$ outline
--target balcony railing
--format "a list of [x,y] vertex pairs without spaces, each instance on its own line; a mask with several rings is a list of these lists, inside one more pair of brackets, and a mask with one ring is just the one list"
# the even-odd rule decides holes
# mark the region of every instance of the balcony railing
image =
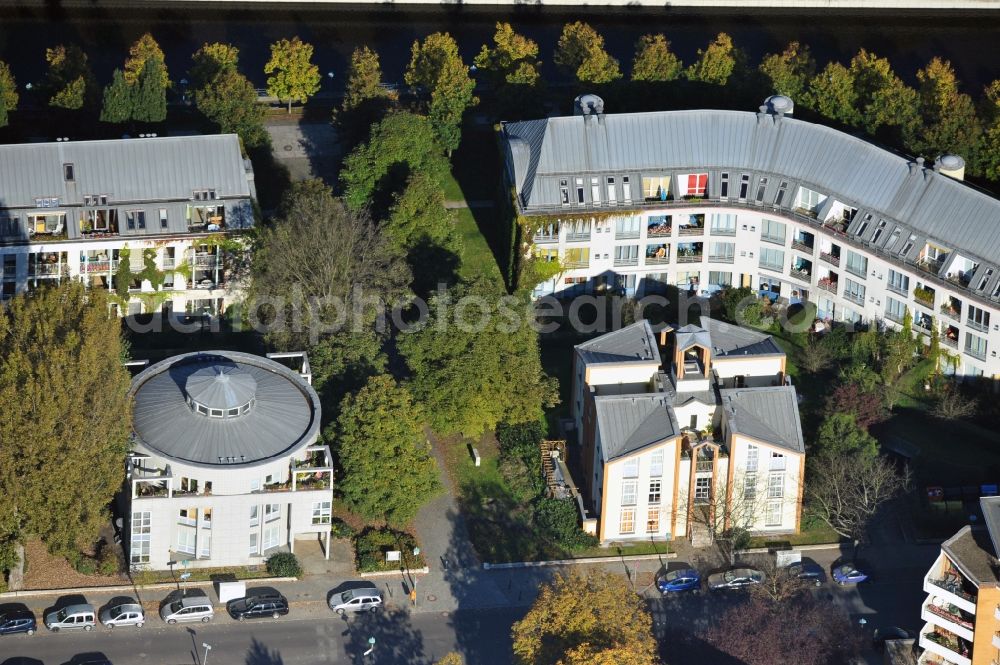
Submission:
[[969,318],[966,323],[968,327],[974,330],[982,332],[988,332],[989,328],[988,324],[981,323]]
[[213,254],[196,254],[194,260],[195,267],[216,267],[220,262],[220,256]]
[[615,257],[613,264],[615,267],[619,267],[638,266],[638,257],[627,257],[621,258]]
[[939,309],[940,313],[944,316],[951,319],[958,321],[960,320],[961,311],[950,304],[945,302]]
[[957,338],[952,338],[946,334],[941,336],[940,341],[951,348],[957,349],[958,345],[958,341]]
[[927,611],[934,615],[957,625],[970,631],[974,629],[974,623],[962,617],[957,607],[953,611],[949,611],[952,606],[948,606],[949,610],[931,603],[926,604]]
[[838,282],[826,279],[820,279],[817,285],[821,289],[836,294],[838,290]]
[[708,261],[711,263],[727,263],[731,264],[734,263],[734,255],[713,255],[709,254]]
[[903,320],[903,316],[892,312],[886,311],[884,315],[885,318],[891,321],[902,324]]
[[846,271],[854,275],[863,279],[867,277],[866,269],[862,269],[856,266],[848,264],[845,268]]
[[677,259],[677,263],[694,263],[702,261],[703,257],[703,253],[696,253],[698,254],[686,255],[678,255]]
[[569,269],[573,269],[588,268],[590,264],[589,259],[585,260],[565,260],[564,263],[565,267]]
[[558,242],[559,238],[559,233],[553,234],[535,234],[533,237],[533,242],[537,243],[550,242]]
[[106,273],[111,271],[112,262],[109,260],[89,260],[82,265],[82,272],[87,273]]
[[971,347],[967,347],[964,349],[964,353],[974,358],[981,360],[986,360],[986,354],[985,350],[980,351],[980,350]]
[[935,296],[933,292],[926,289],[916,288],[914,291],[914,299],[920,304],[929,308],[933,308]]
[[811,277],[811,273],[805,270],[792,267],[789,271],[790,276],[794,277],[803,281],[809,282]]
[[791,244],[792,248],[806,253],[811,255],[813,251],[813,246],[799,240],[793,240]]
[[48,276],[57,276],[64,272],[66,268],[65,264],[57,263],[48,263],[30,264],[29,262],[28,271],[28,275],[33,277]]
[[686,226],[680,226],[679,229],[679,236],[689,236],[704,235],[704,227]]
[[891,292],[904,296],[908,296],[908,289],[892,283],[887,283],[886,288]]
[[782,264],[773,264],[761,262],[759,265],[760,268],[763,269],[776,272],[783,272]]
[[784,246],[785,242],[785,237],[769,234],[761,233],[761,240],[767,242]]
[[164,270],[173,270],[176,265],[176,260],[173,258],[164,258],[162,268]]
[[656,225],[647,227],[647,237],[655,237],[670,236],[672,233],[672,227],[668,225]]
[[937,259],[921,258],[915,263],[916,267],[926,272],[936,275],[939,273],[943,264],[943,259]]
[[715,236],[736,236],[736,231],[735,227],[729,228],[712,227],[710,230],[710,235]]
[[831,253],[827,252],[820,252],[820,259],[831,265],[838,267],[840,266],[840,257]]
[[589,231],[584,233],[565,233],[566,242],[586,242],[591,240],[591,234]]
[[843,295],[844,298],[853,302],[860,305],[864,305],[865,301],[863,296],[853,293],[849,292],[845,292]]
[[647,255],[645,258],[645,265],[661,265],[669,263],[669,256],[664,256],[660,257]]
[[972,604],[972,612],[975,611],[976,596],[963,591],[956,582],[930,578],[926,579],[930,584]]
[[634,230],[616,230],[615,238],[620,240],[629,239],[636,239],[640,237],[640,233],[638,229]]

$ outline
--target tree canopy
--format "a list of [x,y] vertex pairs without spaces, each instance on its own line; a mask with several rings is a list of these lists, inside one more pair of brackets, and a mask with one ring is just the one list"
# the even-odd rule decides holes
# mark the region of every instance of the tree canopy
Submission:
[[95,105],[99,91],[97,82],[89,65],[86,53],[77,44],[61,45],[46,49],[46,60],[48,64],[45,80],[42,86],[50,106],[68,109],[76,109]]
[[139,77],[138,83],[133,88],[132,120],[151,123],[162,122],[166,117],[167,110],[166,101],[166,90],[161,84],[165,70],[162,61],[155,57],[151,57],[146,62]]
[[788,96],[796,102],[807,106],[811,105],[807,100],[809,85],[816,75],[816,63],[807,45],[801,45],[797,40],[789,43],[782,53],[770,54],[764,57],[759,66],[759,71],[765,78],[774,93]]
[[100,117],[101,122],[118,123],[123,123],[132,119],[134,104],[134,98],[132,88],[125,79],[122,70],[115,69],[112,81],[104,90],[102,106]]
[[131,430],[130,377],[122,362],[125,355],[118,318],[110,315],[104,289],[86,289],[81,282],[71,281],[14,297],[0,313],[0,398],[5,406],[0,417],[0,496],[6,517],[0,523],[0,569],[10,566],[10,545],[28,536],[39,536],[53,552],[72,557],[95,543],[98,531],[109,519],[107,508],[124,481],[124,462]]
[[863,427],[859,426],[853,414],[847,413],[830,413],[822,422],[817,433],[817,450],[834,454],[859,454],[867,456],[875,456],[878,452],[878,443]]
[[257,93],[251,82],[242,74],[235,70],[224,70],[213,78],[210,83],[195,91],[194,98],[199,111],[207,118],[219,126],[221,133],[237,133],[247,148],[254,148],[265,145],[269,142],[269,137],[263,123],[266,111],[257,101]]
[[731,37],[725,33],[719,33],[711,43],[704,49],[697,49],[697,59],[686,69],[686,76],[689,80],[718,85],[726,85],[734,73],[740,73],[745,66],[746,56],[740,49],[735,46]]
[[633,64],[631,77],[632,81],[658,82],[675,80],[679,78],[683,72],[683,63],[670,49],[670,43],[663,34],[647,34],[640,37],[635,46],[635,56]]
[[402,526],[414,517],[422,504],[440,488],[438,468],[423,432],[425,423],[422,411],[414,402],[406,387],[398,385],[392,377],[384,374],[372,377],[356,394],[345,397],[338,420],[338,433],[335,448],[343,474],[338,486],[350,508],[367,519],[384,519],[391,525]]
[[354,49],[351,57],[351,61],[342,110],[347,112],[355,109],[372,100],[385,100],[394,98],[395,94],[381,86],[383,75],[379,55],[366,46]]
[[205,43],[192,56],[193,65],[190,70],[191,86],[195,91],[206,86],[219,76],[228,73],[238,71],[239,49],[232,44],[217,42],[212,43]]
[[458,147],[461,137],[460,129],[465,111],[479,101],[473,94],[475,83],[471,77],[467,66],[462,62],[455,40],[447,33],[438,32],[427,36],[423,42],[415,41],[412,46],[410,63],[405,75],[406,83],[430,94],[428,115],[443,147],[449,153]]
[[582,83],[602,84],[610,83],[622,77],[618,60],[610,56],[604,48],[604,38],[587,23],[578,21],[564,25],[554,56],[554,62]]
[[542,586],[537,598],[525,617],[513,625],[512,634],[515,659],[521,665],[654,665],[658,663],[657,644],[652,631],[652,619],[642,599],[617,575],[601,571],[592,571],[586,574],[573,570],[568,573],[557,575],[551,583]]
[[917,72],[920,120],[922,126],[913,136],[907,137],[909,144],[933,159],[941,154],[955,153],[971,157],[974,153],[980,138],[981,128],[974,103],[970,96],[959,91],[959,83],[950,62],[936,57],[927,66]]
[[539,48],[536,42],[516,32],[508,22],[497,22],[492,47],[484,44],[474,61],[475,66],[489,78],[497,88],[501,88],[506,84],[533,86],[539,84],[541,63],[538,59]]
[[296,35],[291,40],[283,39],[271,44],[271,57],[265,66],[265,73],[271,75],[267,77],[267,93],[287,103],[290,114],[293,101],[305,102],[320,89],[321,76],[317,65],[312,63],[313,45],[301,41]]
[[8,64],[4,62],[0,61],[0,127],[8,125],[8,112],[17,108],[19,98],[16,82]]
[[155,83],[164,90],[170,86],[169,74],[165,64],[165,55],[158,43],[148,31],[142,35],[130,48],[128,57],[125,62],[124,73],[125,80],[131,85],[137,84],[140,80],[143,71],[150,60],[158,60],[161,68]]

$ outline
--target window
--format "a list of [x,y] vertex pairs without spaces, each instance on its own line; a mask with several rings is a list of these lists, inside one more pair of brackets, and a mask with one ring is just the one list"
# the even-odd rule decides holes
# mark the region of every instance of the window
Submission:
[[774,200],[774,204],[777,208],[781,206],[786,193],[787,187],[787,181],[782,181],[779,185],[779,187]]
[[276,503],[271,504],[265,504],[265,521],[270,522],[276,520],[280,518],[280,504]]
[[582,205],[585,201],[584,198],[584,184],[582,178],[577,178],[575,179],[577,198],[577,203]]
[[650,466],[649,475],[652,477],[658,477],[662,475],[663,470],[664,452],[661,450],[653,452],[650,457]]
[[848,250],[846,260],[846,270],[854,274],[863,278],[867,276],[868,259],[865,257],[852,251]]
[[[994,271],[993,268],[988,268],[985,272],[978,285],[977,290],[982,290],[986,288],[988,282]],[[2,227],[3,221],[0,217],[0,234],[3,234]]]
[[905,295],[908,294],[909,288],[909,277],[906,275],[891,269],[888,272],[888,277],[887,286],[889,290]]
[[630,534],[634,533],[635,527],[635,508],[622,508],[620,516],[619,533],[624,534]]
[[694,500],[696,504],[705,504],[709,502],[710,498],[710,489],[711,477],[698,477],[696,480]]
[[765,526],[772,527],[779,526],[781,525],[782,511],[782,503],[779,501],[771,501],[767,503],[765,518]]
[[761,177],[758,182],[758,186],[755,198],[755,202],[758,204],[762,203],[764,198],[766,187],[769,179],[765,177]]
[[10,236],[19,234],[19,219],[15,217],[4,216],[0,218],[0,236]]
[[752,444],[747,446],[746,465],[746,470],[748,473],[757,471],[759,450],[757,446]]
[[151,512],[132,512],[132,518],[130,540],[130,561],[132,565],[149,563],[150,559],[151,517]]
[[616,203],[617,199],[617,195],[614,177],[606,177],[607,191],[607,199],[608,203],[612,204]]
[[203,531],[199,538],[199,558],[210,558],[211,554],[211,533]]
[[748,473],[744,476],[743,483],[743,496],[744,500],[751,501],[756,498],[757,480],[757,473]]
[[258,553],[258,534],[255,532],[250,532],[249,537],[249,546],[248,553],[252,555]]
[[168,220],[167,209],[161,208],[159,210],[160,229],[168,229]]
[[784,254],[783,250],[764,247],[760,248],[759,263],[760,267],[777,271],[782,271],[784,263]]
[[707,185],[708,173],[701,173],[699,174],[690,174],[686,176],[686,196],[704,196]]
[[327,501],[325,502],[315,502],[312,506],[312,524],[331,524],[331,502]]
[[735,235],[736,231],[736,226],[737,214],[721,214],[717,213],[710,215],[710,233],[713,235]]
[[569,196],[568,181],[564,179],[560,181],[560,197],[562,205],[569,205]]
[[593,177],[590,179],[591,185],[591,198],[594,205],[600,205],[600,195],[599,178]]
[[659,507],[651,507],[647,510],[646,533],[653,534],[659,532],[660,526],[660,515],[661,511]]
[[773,472],[769,474],[768,481],[768,498],[774,499],[783,498],[784,482],[784,473],[780,472],[775,473]]
[[742,201],[746,200],[748,193],[749,186],[750,176],[749,174],[742,174],[741,179],[739,193],[739,200]]
[[667,175],[656,175],[642,178],[643,195],[645,200],[659,200],[663,201],[667,199],[669,192],[670,177]]
[[728,198],[729,173],[723,171],[720,178],[720,198],[724,200]]
[[648,499],[648,504],[659,504],[661,500],[661,481],[659,478],[650,480],[649,486]]
[[639,457],[633,457],[623,461],[623,477],[628,478],[634,478],[638,476],[639,462]]
[[637,215],[633,215],[617,219],[615,223],[615,235],[616,239],[638,238],[640,236],[641,224],[641,217]]
[[249,526],[253,527],[259,525],[259,507],[255,505],[250,507]]
[[985,338],[969,333],[965,333],[965,352],[970,355],[979,359],[985,359],[987,351],[987,341]]
[[196,525],[197,508],[184,508],[179,510],[178,519],[178,523],[192,526]]
[[866,289],[864,285],[845,277],[845,284],[844,297],[859,304],[864,304]]
[[260,479],[256,478],[250,481],[250,491],[253,492],[259,491],[261,488],[261,484]]
[[142,230],[146,229],[145,214],[144,210],[130,210],[126,212],[126,225],[128,230],[135,230],[137,229]]
[[967,317],[967,323],[970,328],[984,332],[988,331],[990,323],[990,316],[989,312],[975,306],[969,305]]
[[891,297],[887,297],[886,304],[885,314],[888,319],[898,322],[902,322],[904,318],[906,309],[906,304]]
[[709,262],[722,262],[733,263],[735,255],[735,243],[729,242],[711,242],[709,250]]
[[64,181],[71,182],[75,180],[74,173],[74,165],[71,163],[63,164],[64,177]]
[[264,530],[262,549],[266,552],[267,550],[278,546],[279,542],[279,526],[277,525],[266,526]]
[[724,271],[709,271],[709,287],[719,287],[720,289],[732,286],[732,273]]
[[624,480],[622,483],[622,505],[635,505],[637,498],[637,480]]
[[178,529],[177,540],[177,551],[188,554],[195,554],[196,540],[196,531],[192,528],[184,527]]
[[638,257],[639,245],[619,245],[615,247],[614,256],[615,265],[637,265],[638,261]]
[[801,186],[798,195],[798,202],[797,207],[801,208],[808,211],[815,211],[826,197],[821,196],[819,193]]
[[784,245],[786,236],[786,224],[764,218],[761,222],[761,239],[766,241]]
[[623,176],[622,178],[623,198],[625,202],[630,202],[632,198],[631,195],[631,191],[630,178],[627,176]]

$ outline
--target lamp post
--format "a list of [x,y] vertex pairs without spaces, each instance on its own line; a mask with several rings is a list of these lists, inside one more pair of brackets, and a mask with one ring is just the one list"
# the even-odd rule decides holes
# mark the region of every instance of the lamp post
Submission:
[[376,641],[373,635],[368,639],[369,648],[363,653],[363,657],[366,657],[372,654],[374,650]]
[[[407,563],[407,574],[411,583],[411,602],[415,608],[417,604],[417,593],[416,588],[417,584],[417,580],[410,572]],[[411,550],[414,557],[419,556],[421,550],[417,545]]]
[[177,585],[178,591],[180,590],[180,585],[176,578],[174,571],[174,567],[178,562],[175,560],[169,560],[167,563],[168,567],[170,568],[172,577]]
[[208,654],[212,647],[208,644],[203,642],[202,646],[203,646],[205,650],[201,665],[206,665],[207,663],[207,658]]

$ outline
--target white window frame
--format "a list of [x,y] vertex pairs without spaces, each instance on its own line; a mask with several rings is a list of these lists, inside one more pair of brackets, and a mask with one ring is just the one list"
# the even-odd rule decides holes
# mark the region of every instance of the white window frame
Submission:
[[651,478],[649,482],[648,497],[648,504],[660,504],[662,501],[662,482],[660,478]]
[[782,472],[770,472],[768,478],[768,499],[780,499],[784,498],[784,488],[785,474]]
[[757,472],[749,472],[745,474],[743,481],[743,498],[747,501],[752,501],[756,499],[757,485]]
[[312,505],[312,525],[327,525],[331,524],[331,501],[323,501],[321,502],[314,502]]
[[623,478],[636,478],[639,474],[639,458],[637,456],[624,460],[622,464],[622,474]]
[[655,534],[660,531],[661,523],[661,518],[662,510],[658,505],[656,506],[651,506],[647,509],[646,528],[646,533],[651,534]]
[[182,553],[196,555],[197,536],[195,527],[185,527],[178,528],[177,533],[176,550]]
[[637,480],[633,479],[622,480],[621,506],[634,506],[637,502]]
[[746,472],[756,472],[758,468],[759,452],[759,447],[753,444],[748,444],[747,449],[745,468]]
[[133,511],[130,535],[130,561],[132,565],[138,565],[150,563],[151,524],[151,512],[147,511]]
[[607,202],[610,204],[616,204],[617,202],[616,181],[614,177],[608,176],[606,179]]
[[272,524],[265,527],[263,533],[262,552],[264,552],[275,547],[279,546],[280,534],[280,525]]
[[281,508],[280,503],[270,503],[265,505],[264,516],[265,522],[272,522],[281,518]]
[[650,457],[650,466],[649,475],[652,477],[659,477],[663,475],[664,454],[663,450],[653,451]]
[[623,176],[622,179],[623,197],[623,201],[627,203],[631,202],[632,198],[631,193],[631,185],[629,176]]
[[253,527],[258,526],[260,522],[259,515],[259,506],[257,505],[250,506],[250,511],[249,526]]
[[258,531],[254,530],[249,533],[250,542],[248,554],[253,555],[258,554],[259,548],[259,536]]
[[621,509],[619,525],[619,534],[631,534],[635,533],[635,515],[636,511],[634,507],[626,507]]
[[782,522],[783,505],[781,501],[769,501],[766,506],[765,513],[765,526],[772,527],[781,526]]

